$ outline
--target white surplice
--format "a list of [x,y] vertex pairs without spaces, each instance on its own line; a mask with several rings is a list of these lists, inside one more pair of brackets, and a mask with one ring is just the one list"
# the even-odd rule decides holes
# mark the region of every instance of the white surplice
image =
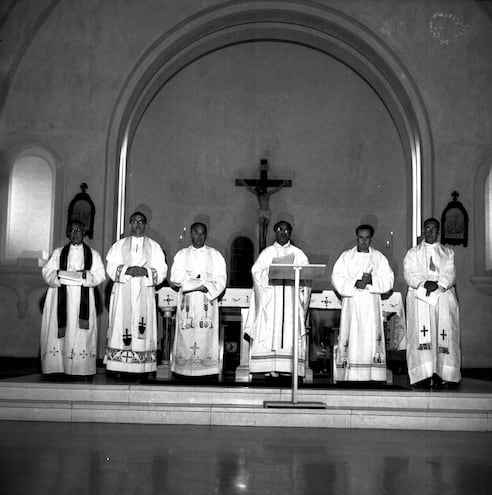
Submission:
[[[252,272],[254,287],[254,296],[251,301],[243,332],[251,337],[250,348],[250,373],[257,373],[292,373],[293,340],[294,324],[294,305],[295,297],[293,280],[269,280],[269,268],[273,259],[290,255],[294,255],[293,264],[309,264],[308,258],[300,249],[294,246],[289,242],[283,246],[275,242],[262,251],[252,268]],[[306,354],[305,316],[309,304],[311,289],[306,286],[300,286],[299,300],[298,371],[299,376],[305,376]]]
[[[419,245],[410,249],[405,256],[403,263],[405,281],[409,286],[407,296],[407,360],[410,383],[415,383],[430,377],[435,373],[443,380],[449,382],[459,382],[461,378],[460,367],[461,362],[459,316],[459,309],[455,291],[455,285],[456,275],[453,250],[438,243],[428,244],[422,241]],[[417,298],[418,289],[428,280],[434,281],[438,284],[436,304],[432,305]]]
[[[111,248],[107,255],[107,273],[114,282],[111,295],[109,314],[109,323],[107,335],[107,346],[104,361],[108,370],[119,372],[136,373],[154,372],[157,368],[157,317],[155,295],[155,287],[164,281],[167,271],[167,266],[164,253],[159,244],[147,237],[138,237],[130,236],[116,242]],[[145,268],[148,274],[144,277],[132,277],[126,274],[126,269],[131,266],[140,266]]]
[[[360,252],[355,247],[342,253],[334,266],[331,279],[335,289],[342,297],[342,305],[338,346],[338,352],[336,358],[336,381],[386,381],[386,360],[385,339],[380,295],[389,291],[393,288],[394,274],[385,256],[380,252],[370,247],[368,253]],[[361,279],[364,272],[371,273],[372,281],[364,290],[355,288],[356,280]]]
[[[94,375],[96,371],[97,343],[97,319],[94,294],[94,288],[105,280],[105,270],[99,253],[92,248],[92,268],[86,272],[86,278],[81,280],[81,285],[67,285],[67,323],[64,337],[58,339],[58,319],[57,315],[58,301],[58,289],[62,285],[57,273],[60,267],[60,257],[63,247],[56,249],[42,270],[43,279],[49,285],[43,310],[40,345],[42,372],[47,374],[54,373],[63,373],[73,375]],[[70,245],[67,262],[67,271],[75,272],[84,269],[84,253],[82,245]],[[89,329],[79,327],[79,311],[82,286],[89,287]]]
[[[219,316],[218,297],[225,291],[227,280],[226,263],[221,253],[215,249],[205,245],[200,248],[190,246],[179,251],[175,256],[171,270],[170,279],[171,283],[179,287],[176,321],[176,326],[171,367],[171,371],[185,376],[201,376],[217,374],[221,371],[220,367],[221,361],[219,341]],[[193,290],[202,286],[206,287],[208,291]]]

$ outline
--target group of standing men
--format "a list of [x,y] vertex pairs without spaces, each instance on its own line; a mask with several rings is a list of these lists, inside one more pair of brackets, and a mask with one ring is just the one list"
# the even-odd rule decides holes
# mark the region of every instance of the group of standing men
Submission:
[[[453,386],[461,381],[460,360],[459,310],[455,290],[456,274],[454,260],[454,251],[438,242],[439,222],[434,218],[429,218],[423,224],[423,240],[415,247],[409,249],[403,261],[404,279],[408,286],[407,310],[406,354],[410,384],[418,387],[439,389],[445,386]],[[392,290],[394,278],[393,271],[384,255],[370,246],[374,231],[371,225],[361,225],[356,230],[357,245],[341,255],[335,264],[332,275],[332,283],[342,298],[342,306],[336,366],[336,381],[386,381],[386,362],[385,339],[380,296]]]
[[[407,360],[410,383],[429,388],[460,381],[460,350],[458,306],[454,287],[455,281],[454,251],[438,243],[439,222],[432,218],[424,221],[424,238],[418,246],[410,249],[403,262],[405,280],[409,286],[407,300]],[[41,360],[43,374],[62,373],[90,378],[96,373],[97,325],[94,288],[105,280],[105,271],[100,255],[84,243],[85,227],[80,221],[72,221],[67,232],[70,243],[55,250],[41,272],[49,287],[43,314],[41,337]],[[157,370],[157,333],[155,288],[165,280],[167,272],[166,258],[160,245],[145,235],[147,220],[144,214],[136,211],[130,218],[130,235],[116,242],[108,252],[106,272],[113,281],[104,362],[108,371],[147,375]],[[386,355],[381,296],[393,289],[394,274],[385,256],[370,246],[375,231],[371,225],[360,225],[356,230],[356,246],[342,253],[334,265],[331,280],[342,301],[336,370],[336,381],[386,381]],[[195,223],[190,227],[191,245],[176,253],[170,273],[170,284],[178,289],[176,324],[171,371],[184,376],[205,376],[220,374],[218,298],[226,288],[227,276],[225,260],[219,252],[206,244],[207,228],[203,223]],[[292,281],[273,281],[268,277],[271,263],[309,264],[307,256],[291,242],[292,226],[285,220],[274,225],[275,242],[261,252],[252,269],[254,292],[243,331],[250,344],[250,372],[275,376],[292,373],[295,292]],[[308,284],[302,284],[299,295],[298,376],[304,376],[306,364],[305,324],[311,291]]]
[[[110,249],[106,258],[106,271],[113,282],[109,308],[109,321],[104,362],[108,371],[115,372],[118,377],[130,374],[145,378],[157,369],[157,319],[155,288],[165,280],[168,269],[164,252],[159,244],[145,235],[147,220],[143,213],[135,212],[130,217],[130,235],[119,240]],[[96,372],[97,340],[97,321],[94,288],[105,280],[105,271],[100,255],[84,243],[85,228],[82,222],[75,220],[70,223],[67,234],[70,242],[66,246],[56,249],[41,272],[49,287],[44,307],[41,332],[41,363],[43,374],[63,374],[90,379]],[[197,376],[219,373],[218,296],[225,290],[227,277],[225,260],[218,251],[206,245],[207,229],[201,222],[190,226],[192,245],[176,253],[169,281],[179,289],[179,296],[174,347],[173,371],[180,374]]]

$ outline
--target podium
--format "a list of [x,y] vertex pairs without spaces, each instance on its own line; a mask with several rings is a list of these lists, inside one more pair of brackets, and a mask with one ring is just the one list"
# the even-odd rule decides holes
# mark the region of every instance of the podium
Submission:
[[298,402],[298,350],[299,328],[299,301],[300,279],[309,280],[322,276],[327,266],[323,264],[282,264],[271,264],[269,270],[269,278],[279,280],[294,280],[294,322],[293,341],[292,345],[293,349],[292,366],[292,398],[290,402],[284,401],[264,401],[264,408],[325,408],[326,404],[319,402]]

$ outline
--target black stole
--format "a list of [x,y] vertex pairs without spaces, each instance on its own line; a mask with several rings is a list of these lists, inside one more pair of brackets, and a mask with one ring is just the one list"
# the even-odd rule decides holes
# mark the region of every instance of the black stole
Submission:
[[[58,324],[58,338],[62,338],[65,337],[66,330],[67,310],[67,289],[66,285],[61,285],[58,289],[57,314]],[[89,329],[89,288],[84,286],[80,286],[81,291],[79,313],[79,328],[84,329]],[[92,265],[92,250],[84,243],[82,243],[84,254],[84,270],[90,271]],[[63,247],[60,255],[59,266],[59,270],[66,270],[70,245],[69,243]]]

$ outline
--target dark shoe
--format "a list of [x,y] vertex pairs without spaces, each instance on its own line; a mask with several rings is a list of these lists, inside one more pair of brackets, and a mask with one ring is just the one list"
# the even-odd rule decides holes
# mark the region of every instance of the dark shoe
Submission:
[[444,383],[442,379],[438,375],[434,374],[432,378],[432,389],[435,390],[443,390],[444,388]]
[[450,390],[455,390],[459,388],[460,384],[460,382],[443,382],[443,385],[445,389]]
[[411,386],[413,387],[411,388],[418,389],[430,390],[432,385],[432,380],[430,377],[415,383]]
[[145,384],[148,383],[151,378],[151,373],[142,373],[139,379],[139,383],[141,384]]

